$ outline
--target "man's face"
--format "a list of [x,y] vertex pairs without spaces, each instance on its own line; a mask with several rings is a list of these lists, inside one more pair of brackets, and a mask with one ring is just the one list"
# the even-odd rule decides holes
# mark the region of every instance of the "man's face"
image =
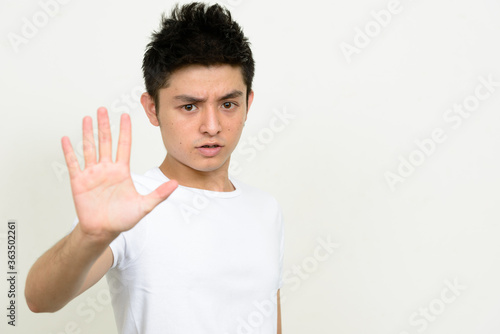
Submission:
[[148,117],[153,125],[159,125],[166,150],[170,168],[177,168],[176,172],[181,172],[186,168],[197,171],[210,172],[223,170],[227,171],[230,156],[238,142],[247,117],[247,113],[253,99],[253,91],[249,96],[247,109],[246,94],[247,88],[243,80],[240,67],[225,65],[210,66],[190,65],[177,70],[171,75],[168,87],[160,90],[158,116],[148,113]]

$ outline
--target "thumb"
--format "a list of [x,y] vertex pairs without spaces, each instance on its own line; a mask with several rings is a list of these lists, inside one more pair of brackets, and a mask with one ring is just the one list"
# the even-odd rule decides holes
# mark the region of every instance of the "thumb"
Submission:
[[164,183],[158,187],[151,193],[143,197],[144,208],[147,213],[151,211],[160,203],[167,199],[178,186],[178,182],[175,180],[171,180]]

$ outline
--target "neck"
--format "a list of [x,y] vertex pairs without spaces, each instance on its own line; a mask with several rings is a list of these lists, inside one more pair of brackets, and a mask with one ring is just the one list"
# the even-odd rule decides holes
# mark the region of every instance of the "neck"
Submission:
[[175,180],[182,186],[207,190],[211,191],[226,192],[234,191],[235,189],[229,179],[228,175],[229,159],[220,167],[213,171],[199,171],[187,166],[167,155],[165,159],[159,168],[165,176],[171,180]]

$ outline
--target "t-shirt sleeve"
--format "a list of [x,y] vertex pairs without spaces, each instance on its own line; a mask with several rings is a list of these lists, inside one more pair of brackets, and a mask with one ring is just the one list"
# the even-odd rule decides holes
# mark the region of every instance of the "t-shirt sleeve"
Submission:
[[[126,267],[128,263],[133,261],[139,255],[135,252],[131,251],[127,252],[127,245],[129,245],[129,248],[132,243],[138,244],[136,238],[128,236],[129,232],[123,232],[116,238],[110,243],[109,247],[111,248],[113,255],[113,263],[111,268],[120,267]],[[76,217],[72,224],[70,231],[67,234],[71,233],[79,222],[78,217]],[[139,228],[134,227],[134,229],[142,232],[141,237],[144,235],[144,228]],[[137,248],[142,249],[140,246]]]
[[[118,262],[123,262],[125,252],[125,248],[126,242],[122,232],[117,238],[112,241],[110,245],[109,245],[113,253],[113,264],[111,268],[112,268],[116,267]],[[78,216],[76,216],[73,222],[70,230],[67,234],[71,233],[79,222]]]
[[[139,241],[142,237],[143,238],[146,232],[144,228],[146,224],[142,224],[138,223],[132,230],[136,233],[139,232],[139,237],[130,235],[129,236],[130,232],[124,232],[122,233],[110,243],[109,247],[111,248],[113,255],[113,263],[111,268],[120,267],[125,267],[131,262],[139,255],[138,252],[135,252],[136,249],[140,251],[142,248]],[[72,224],[71,228],[68,234],[75,228],[79,221],[77,216]],[[127,248],[130,250],[127,253]]]
[[[146,215],[131,229],[122,233],[109,244],[113,254],[113,262],[111,269],[116,268],[121,270],[126,268],[139,258],[142,252],[145,247],[148,233],[148,225],[149,215]],[[133,179],[135,188],[142,195],[148,195],[152,190]],[[149,186],[153,189],[156,189],[156,184]]]
[[[109,246],[113,254],[113,263],[110,269],[117,268],[121,269],[125,268],[137,259],[140,255],[145,245],[144,241],[147,236],[147,224],[142,221],[147,220],[146,216],[130,230],[119,234],[119,236],[112,241]],[[136,189],[140,194],[145,195],[153,191],[147,187],[137,182],[135,174],[131,174]],[[73,230],[78,222],[78,217],[76,217],[72,227]],[[156,188],[156,185],[154,182],[151,186],[152,190]]]
[[116,268],[123,270],[136,261],[141,255],[147,243],[148,235],[148,226],[150,225],[148,221],[148,215],[141,220],[130,230],[121,233],[117,238],[112,241],[110,245],[113,255],[113,263],[111,268]]
[[125,238],[124,233],[121,233],[118,237],[111,242],[109,246],[111,248],[113,255],[113,263],[111,267],[111,268],[115,268],[119,266],[121,264],[122,266],[125,262],[126,256],[126,242]]
[[68,234],[72,232],[71,231],[73,231],[76,226],[77,225],[79,221],[77,216],[76,216],[72,224],[70,231],[68,233]]

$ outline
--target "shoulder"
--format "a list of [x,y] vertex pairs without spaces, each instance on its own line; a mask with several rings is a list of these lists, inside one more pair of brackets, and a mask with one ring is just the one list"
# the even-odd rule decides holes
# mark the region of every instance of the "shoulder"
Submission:
[[248,184],[238,179],[230,177],[230,179],[237,190],[238,188],[247,200],[254,201],[259,203],[259,205],[264,205],[270,207],[272,207],[277,210],[282,211],[276,198],[271,194],[254,186]]

